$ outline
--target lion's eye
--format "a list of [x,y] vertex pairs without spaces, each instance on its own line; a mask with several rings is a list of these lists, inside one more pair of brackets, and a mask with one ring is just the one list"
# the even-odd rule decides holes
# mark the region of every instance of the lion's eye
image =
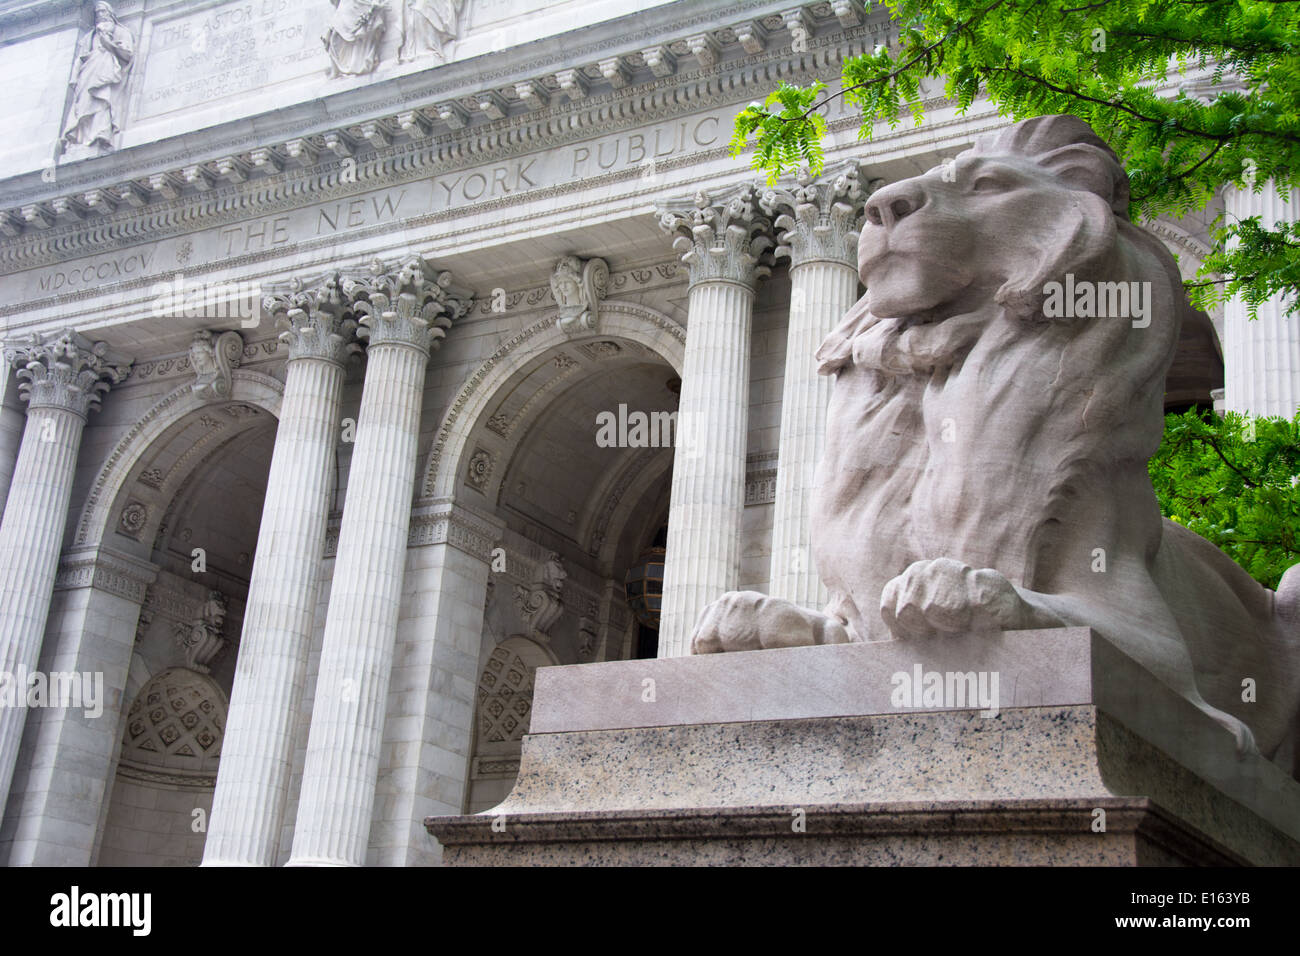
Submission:
[[983,174],[976,177],[971,186],[973,192],[991,192],[996,191],[1002,187],[1002,182],[1000,178],[992,174]]

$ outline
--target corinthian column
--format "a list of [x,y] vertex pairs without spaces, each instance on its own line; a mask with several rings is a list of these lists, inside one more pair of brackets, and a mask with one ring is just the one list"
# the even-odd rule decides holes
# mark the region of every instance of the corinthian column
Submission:
[[756,282],[771,273],[764,254],[771,248],[770,221],[757,210],[754,189],[746,184],[715,200],[700,192],[693,200],[660,207],[660,222],[690,270],[687,334],[678,417],[678,440],[674,459],[659,636],[659,657],[687,656],[692,629],[704,605],[737,586],[744,492],[751,324]]
[[344,282],[344,290],[362,317],[359,335],[369,340],[367,366],[316,687],[290,865],[360,865],[365,862],[401,594],[415,476],[421,397],[430,348],[468,307],[468,297],[448,290],[450,274],[431,275],[419,259],[387,273],[377,268],[369,279]]
[[817,374],[814,355],[823,340],[858,298],[857,243],[867,191],[860,183],[858,163],[853,161],[828,169],[817,184],[807,172],[800,173],[794,187],[765,190],[760,203],[782,233],[775,255],[790,258],[791,301],[782,399],[769,594],[819,611],[826,604],[826,592],[811,562],[810,509],[824,440],[826,413],[832,385],[831,378]]
[[[26,422],[0,531],[0,678],[16,681],[15,694],[26,695],[26,676],[36,668],[51,599],[63,533],[65,528],[80,441],[88,413],[99,408],[103,395],[129,372],[131,360],[111,352],[105,342],[92,343],[72,329],[5,347],[4,362],[16,367],[20,397],[28,402]],[[0,707],[0,818],[8,795],[26,716],[26,707]]]
[[267,298],[266,308],[278,317],[289,353],[285,386],[254,563],[203,865],[274,865],[288,792],[294,744],[294,721],[302,696],[311,641],[319,571],[327,524],[331,478],[346,359],[360,349],[353,337],[357,324],[343,302],[337,276],[317,286]]
[[[1274,296],[1258,306],[1256,320],[1250,320],[1245,302],[1239,296],[1224,304],[1225,407],[1228,411],[1245,412],[1258,416],[1281,416],[1292,420],[1300,403],[1300,317],[1287,317],[1282,296]],[[1259,193],[1230,187],[1224,191],[1227,223],[1259,215],[1262,228],[1273,229],[1278,222],[1296,220],[1300,192],[1294,191],[1286,202],[1270,179]]]

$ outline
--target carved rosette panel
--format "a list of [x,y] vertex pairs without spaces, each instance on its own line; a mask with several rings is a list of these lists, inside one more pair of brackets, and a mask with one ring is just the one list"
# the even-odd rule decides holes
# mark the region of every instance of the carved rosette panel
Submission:
[[92,342],[72,329],[42,336],[33,334],[26,339],[7,345],[4,349],[5,362],[15,367],[20,397],[28,402],[30,408],[54,408],[66,410],[85,418],[90,411],[99,409],[102,399],[112,386],[124,380],[130,371],[131,359],[115,352],[104,342]]
[[358,336],[368,341],[371,348],[380,345],[406,346],[427,352],[438,345],[454,321],[465,315],[472,305],[472,293],[453,286],[451,272],[435,271],[420,257],[411,257],[392,267],[377,260],[372,264],[368,275],[343,278],[341,288],[345,299],[361,317]]
[[518,654],[506,647],[497,647],[491,654],[482,673],[477,691],[478,703],[478,727],[480,743],[497,743],[521,740],[529,727],[533,689],[533,671]]
[[661,204],[657,207],[661,228],[671,236],[673,246],[690,269],[691,285],[709,281],[733,281],[752,287],[771,273],[771,251],[774,245],[772,221],[759,207],[757,192],[752,185],[743,184],[715,197],[701,190],[691,199]]
[[125,534],[137,540],[146,524],[148,519],[148,511],[146,505],[138,501],[131,500],[124,506],[119,519],[119,527]]
[[273,316],[280,331],[279,338],[289,348],[289,361],[306,358],[326,361],[342,365],[351,356],[359,353],[362,347],[355,341],[358,324],[352,311],[346,307],[339,274],[335,273],[309,284],[294,278],[287,292],[274,292],[264,297],[263,308]]
[[221,692],[210,679],[187,668],[171,668],[152,678],[139,693],[128,711],[121,758],[122,765],[142,770],[165,770],[187,774],[215,774],[220,753],[226,715],[226,704]]
[[774,252],[775,257],[786,256],[796,266],[808,261],[825,260],[848,263],[856,268],[858,238],[863,224],[865,202],[881,180],[866,181],[859,162],[851,160],[826,169],[816,181],[806,169],[798,173],[793,185],[764,189],[758,202],[766,214],[774,218],[774,225],[779,234],[779,243]]
[[466,479],[468,485],[480,493],[484,492],[493,471],[493,458],[490,452],[482,448],[476,448],[468,463]]

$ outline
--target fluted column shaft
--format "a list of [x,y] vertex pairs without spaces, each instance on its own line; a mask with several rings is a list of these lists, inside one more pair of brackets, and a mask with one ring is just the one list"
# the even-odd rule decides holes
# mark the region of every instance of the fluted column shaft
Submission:
[[858,296],[857,248],[866,199],[871,190],[857,161],[850,160],[826,168],[818,179],[806,170],[799,172],[792,183],[765,189],[759,202],[780,233],[776,255],[790,257],[791,299],[783,389],[769,584],[770,595],[819,611],[826,604],[826,593],[811,559],[811,504],[822,454],[832,379],[817,374],[815,353],[827,335],[843,318]]
[[824,443],[827,410],[833,379],[817,374],[814,355],[821,343],[857,299],[858,277],[855,266],[845,261],[811,260],[791,267],[792,301],[787,338],[774,512],[769,594],[819,611],[826,605],[826,593],[811,559],[811,502]]
[[365,861],[375,794],[400,604],[415,477],[421,398],[430,348],[468,307],[468,294],[450,291],[450,273],[434,274],[417,258],[388,273],[377,262],[373,279],[344,283],[344,290],[363,299],[361,337],[369,339],[368,361],[320,658],[290,865],[362,865]]
[[291,350],[254,563],[203,865],[274,865],[292,771],[295,722],[304,689],[317,598],[318,578],[326,531],[335,443],[339,432],[344,363],[356,323],[330,308],[291,311],[288,329],[281,335]]
[[744,506],[745,461],[748,437],[749,377],[754,290],[757,280],[771,272],[763,260],[770,245],[770,222],[757,212],[753,190],[748,186],[716,202],[701,193],[690,202],[661,211],[661,226],[675,235],[674,245],[691,269],[686,341],[669,512],[658,657],[687,656],[696,619],[707,604],[738,585],[741,524]]
[[[46,625],[82,434],[88,412],[98,406],[101,395],[126,375],[130,361],[111,355],[103,343],[93,344],[71,331],[5,348],[5,360],[19,369],[20,391],[30,404],[0,532],[0,679],[14,682],[14,696],[26,699],[27,675],[35,670]],[[0,818],[8,796],[27,714],[26,706],[0,707]]]
[[364,862],[376,783],[386,701],[397,622],[415,476],[420,400],[428,353],[405,345],[371,344],[347,500],[342,521],[312,715],[302,787],[290,865],[360,865]]
[[689,653],[689,642],[696,619],[707,604],[737,586],[748,432],[748,393],[753,291],[738,282],[710,281],[697,284],[690,289],[688,327],[678,417],[679,433],[672,478],[659,643],[659,657],[683,656]]
[[[1246,304],[1239,297],[1226,302],[1224,309],[1225,406],[1228,411],[1245,412],[1259,416],[1282,416],[1291,420],[1300,405],[1300,318],[1286,316],[1282,297],[1276,296],[1259,305],[1256,320],[1249,320]],[[1295,221],[1300,194],[1294,192],[1286,203],[1270,180],[1259,194],[1233,187],[1225,190],[1225,203],[1228,222],[1259,215],[1262,228],[1272,229],[1278,221]]]

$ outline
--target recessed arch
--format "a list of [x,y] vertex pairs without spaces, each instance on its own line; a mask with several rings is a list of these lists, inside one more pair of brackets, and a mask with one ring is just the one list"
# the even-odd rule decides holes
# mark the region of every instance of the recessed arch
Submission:
[[572,337],[557,327],[558,312],[553,311],[515,335],[490,356],[470,378],[443,417],[427,460],[419,488],[424,498],[455,497],[460,473],[472,452],[471,437],[480,429],[501,388],[508,384],[521,366],[559,346],[605,339],[623,339],[647,348],[668,363],[680,377],[683,368],[686,330],[663,313],[640,304],[615,300],[607,300],[601,304],[599,331]]
[[[167,394],[142,416],[118,442],[93,483],[77,522],[74,540],[76,547],[97,547],[112,526],[114,507],[121,493],[136,476],[137,467],[156,441],[193,413],[208,406],[209,402],[197,396],[188,383]],[[233,373],[231,394],[224,404],[240,403],[256,407],[278,419],[284,386],[272,376],[251,370],[237,369]]]

